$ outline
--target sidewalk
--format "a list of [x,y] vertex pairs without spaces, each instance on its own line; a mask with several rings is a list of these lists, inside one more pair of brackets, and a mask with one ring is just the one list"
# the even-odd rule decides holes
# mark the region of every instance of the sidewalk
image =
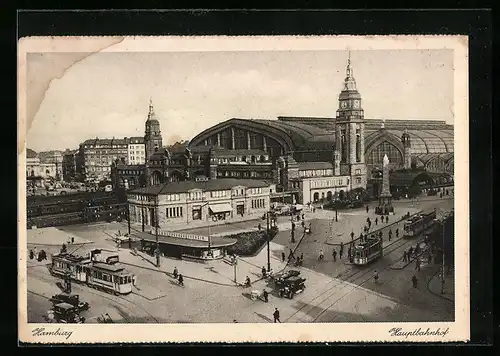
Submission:
[[[235,269],[225,257],[225,259],[210,261],[204,261],[181,260],[163,257],[161,259],[159,269],[155,265],[156,262],[154,257],[138,251],[136,256],[129,249],[121,249],[118,253],[120,257],[120,262],[126,265],[141,269],[145,271],[161,273],[171,277],[175,266],[186,280],[194,280],[224,286],[237,286],[234,282]],[[236,283],[242,284],[247,275],[253,283],[262,277],[261,270],[264,265],[267,270],[267,248],[264,247],[256,256],[250,257],[239,257],[236,269]],[[285,264],[273,256],[273,250],[276,255],[281,252],[282,246],[270,242],[271,256],[271,266],[274,271],[278,271],[284,268]]]
[[449,273],[445,273],[443,291],[441,294],[441,286],[442,284],[441,273],[440,269],[429,281],[427,287],[430,292],[443,298],[455,302],[455,296],[454,289],[455,291],[454,278],[454,268]]

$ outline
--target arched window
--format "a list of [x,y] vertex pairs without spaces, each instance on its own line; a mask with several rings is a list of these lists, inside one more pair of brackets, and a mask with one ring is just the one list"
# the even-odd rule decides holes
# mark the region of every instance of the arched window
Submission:
[[379,165],[382,167],[384,155],[387,154],[390,163],[397,166],[403,164],[403,157],[401,153],[397,147],[387,141],[384,141],[372,150],[369,154],[366,161],[367,164]]

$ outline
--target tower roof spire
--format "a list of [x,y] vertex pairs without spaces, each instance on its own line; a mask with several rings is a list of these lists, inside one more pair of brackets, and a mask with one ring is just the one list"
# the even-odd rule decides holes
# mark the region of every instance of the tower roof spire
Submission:
[[351,67],[351,53],[349,50],[348,54],[348,58],[346,70],[346,77],[344,83],[344,90],[350,91],[354,91],[358,89],[356,89],[356,84],[355,80],[353,76],[353,71]]
[[150,96],[149,105],[148,120],[151,120],[155,119],[155,114],[153,105],[152,100],[152,99]]

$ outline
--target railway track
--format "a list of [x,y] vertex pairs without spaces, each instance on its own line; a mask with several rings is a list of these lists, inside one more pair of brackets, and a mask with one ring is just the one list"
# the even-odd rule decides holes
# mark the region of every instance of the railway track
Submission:
[[[299,313],[305,310],[305,314],[309,314],[312,310],[334,296],[349,288],[351,290],[362,285],[362,284],[371,279],[371,273],[375,270],[384,270],[389,269],[393,262],[394,261],[387,261],[382,267],[378,263],[376,267],[368,268],[358,268],[352,267],[346,272],[355,271],[344,278],[334,277],[327,285],[334,284],[325,290],[324,290],[314,298],[306,303],[286,319],[285,322],[288,321]],[[416,240],[408,240],[403,238],[399,238],[385,247],[384,248],[384,256],[387,256],[406,245],[414,244]],[[349,293],[345,293],[341,298],[337,299],[327,307],[322,310],[312,321],[315,321],[337,302]],[[340,286],[336,283],[340,278],[345,282],[350,283]],[[368,274],[370,274],[370,277],[364,280],[359,284],[355,283]],[[315,303],[315,306],[310,303],[319,300],[319,303]],[[298,301],[302,301],[306,298],[302,298]],[[380,259],[376,261],[384,261]],[[306,309],[308,307],[311,309]]]
[[[146,314],[156,323],[160,323],[161,322],[157,319],[143,307],[127,299],[122,296],[114,296],[108,295],[104,292],[100,292],[89,287],[87,288],[89,289],[84,292],[95,295],[113,302],[125,308],[133,313],[134,311],[131,306],[138,309],[142,310]],[[46,282],[53,282],[54,277],[48,272],[44,272],[43,270],[36,270],[32,267],[30,274],[34,275],[38,278]],[[27,292],[37,295],[41,296],[47,299],[51,299],[50,298],[29,290]],[[83,285],[76,283],[77,286],[83,287]],[[128,319],[124,317],[124,318],[128,323]]]

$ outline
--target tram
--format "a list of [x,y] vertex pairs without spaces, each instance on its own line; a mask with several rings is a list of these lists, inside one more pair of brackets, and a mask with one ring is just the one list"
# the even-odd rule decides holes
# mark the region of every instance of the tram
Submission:
[[382,240],[378,238],[369,238],[364,242],[360,243],[354,247],[354,254],[353,263],[356,265],[366,265],[375,260],[383,256],[383,251]]
[[404,232],[403,237],[413,237],[418,235],[428,228],[432,226],[435,222],[436,216],[436,211],[430,211],[432,212],[417,215],[412,217],[405,222],[404,227]]
[[118,262],[118,256],[111,256],[105,259],[98,260],[94,255],[100,254],[100,250],[95,250],[90,253],[90,257],[78,256],[66,253],[57,254],[52,256],[52,263],[50,267],[50,273],[55,276],[66,278],[68,277],[75,282],[85,284],[93,288],[117,295],[129,294],[132,290],[132,274],[126,271]]

